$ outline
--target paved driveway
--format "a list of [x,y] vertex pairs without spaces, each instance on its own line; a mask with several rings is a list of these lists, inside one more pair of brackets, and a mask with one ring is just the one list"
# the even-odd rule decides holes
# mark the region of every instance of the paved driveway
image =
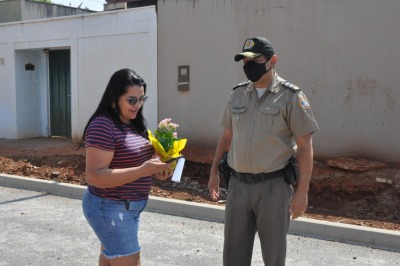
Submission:
[[[97,265],[99,243],[82,215],[80,200],[61,197],[43,193],[4,187],[0,187],[0,265],[41,265]],[[181,217],[148,212],[144,212],[142,218],[140,236],[142,248],[142,265],[159,266],[179,265],[187,266],[222,265],[223,224]],[[292,235],[288,235],[288,252],[287,265],[399,265],[400,259],[400,253]],[[259,244],[256,240],[253,257],[253,265],[263,265],[261,256]]]

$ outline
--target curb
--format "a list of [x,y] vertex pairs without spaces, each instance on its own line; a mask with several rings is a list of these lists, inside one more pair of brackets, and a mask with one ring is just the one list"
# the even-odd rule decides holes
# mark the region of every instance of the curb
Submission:
[[[316,238],[365,246],[400,252],[400,232],[395,231],[345,224],[324,221],[305,218],[299,218],[290,222],[289,233]],[[147,211],[210,221],[223,223],[224,219],[224,207],[164,198],[158,197],[150,196],[148,204],[146,208]],[[0,174],[0,186],[49,193],[59,196],[76,199],[81,199],[86,186],[68,184],[55,181],[51,181],[4,174]]]

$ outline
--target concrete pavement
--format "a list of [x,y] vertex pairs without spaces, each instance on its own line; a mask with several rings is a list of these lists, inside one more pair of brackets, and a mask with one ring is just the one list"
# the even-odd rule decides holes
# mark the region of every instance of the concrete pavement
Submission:
[[[96,265],[99,252],[99,242],[84,218],[82,213],[80,200],[56,196],[47,193],[24,190],[0,186],[0,266],[38,265],[43,266],[66,265]],[[222,265],[223,225],[222,223],[156,213],[145,211],[142,216],[139,237],[142,247],[142,265],[159,266],[189,266]],[[399,265],[400,253],[324,240],[299,236],[290,234],[288,240],[287,265],[331,265],[335,266],[344,265]],[[256,239],[253,253],[252,264],[256,266],[263,265],[258,238]]]
[[[289,230],[291,234],[295,234],[346,243],[362,245],[377,248],[400,252],[400,232],[367,227],[322,221],[304,218],[300,218],[292,221]],[[147,207],[147,211],[192,218],[216,222],[223,222],[224,218],[224,207],[162,198],[156,197],[150,197],[149,203]],[[38,179],[21,177],[12,175],[0,174],[0,186],[50,193],[54,195],[76,199],[80,199],[85,186],[81,186]]]

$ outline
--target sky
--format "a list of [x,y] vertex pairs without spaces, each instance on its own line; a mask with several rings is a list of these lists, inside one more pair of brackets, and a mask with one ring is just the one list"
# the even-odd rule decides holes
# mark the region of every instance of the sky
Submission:
[[82,3],[81,8],[84,9],[86,7],[91,10],[98,11],[104,11],[103,4],[106,3],[105,0],[51,0],[52,3],[57,4],[61,4],[66,6],[77,7]]

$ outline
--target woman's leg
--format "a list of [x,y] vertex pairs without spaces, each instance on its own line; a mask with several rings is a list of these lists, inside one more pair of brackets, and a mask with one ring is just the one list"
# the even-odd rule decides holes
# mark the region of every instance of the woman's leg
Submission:
[[90,199],[85,201],[84,208],[85,217],[101,242],[105,244],[101,246],[101,254],[98,261],[100,266],[129,265],[141,265],[140,258],[140,247],[138,239],[138,234],[140,215],[147,203],[147,200],[135,201],[130,201],[127,209],[126,202],[111,200],[95,196],[88,192]]
[[[102,253],[100,254],[99,259],[99,266],[111,266],[110,262]],[[104,248],[101,244],[101,252],[105,249]]]
[[137,253],[132,255],[111,259],[109,260],[112,266],[141,266],[140,256],[140,252]]
[[[99,266],[139,266],[141,265],[140,258],[140,252],[137,253],[132,255],[112,259],[108,259],[102,254],[100,254],[99,259]],[[102,245],[101,247],[101,251],[105,250],[104,249]]]

